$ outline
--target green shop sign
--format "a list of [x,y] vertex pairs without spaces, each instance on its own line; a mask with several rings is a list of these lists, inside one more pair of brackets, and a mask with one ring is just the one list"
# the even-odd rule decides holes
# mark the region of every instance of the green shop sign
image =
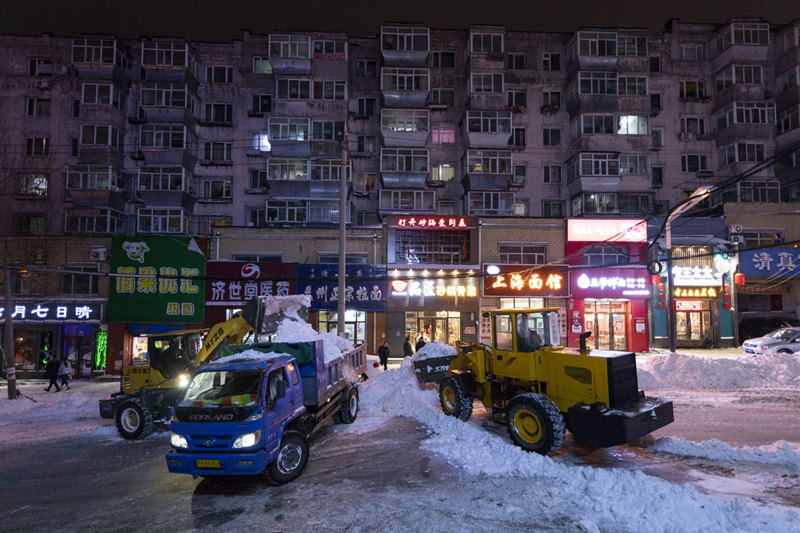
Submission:
[[112,276],[110,282],[108,314],[108,322],[141,322],[145,323],[200,322],[204,321],[205,270],[206,258],[194,239],[188,237],[136,236],[113,236],[110,263]]

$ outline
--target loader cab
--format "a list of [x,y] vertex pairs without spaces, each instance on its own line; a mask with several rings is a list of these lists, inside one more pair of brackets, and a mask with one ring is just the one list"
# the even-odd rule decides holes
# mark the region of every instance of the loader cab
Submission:
[[561,346],[560,332],[558,322],[558,308],[545,308],[543,309],[515,309],[499,310],[490,312],[492,324],[493,347],[495,351],[531,353],[545,346]]
[[173,332],[168,334],[154,335],[148,337],[148,357],[150,366],[155,370],[159,371],[164,378],[171,379],[191,368],[201,346],[204,330],[189,330],[185,331]]

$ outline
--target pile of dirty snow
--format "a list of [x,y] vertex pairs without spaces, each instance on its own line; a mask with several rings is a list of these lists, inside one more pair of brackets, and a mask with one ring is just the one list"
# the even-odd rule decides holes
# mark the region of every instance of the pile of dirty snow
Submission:
[[279,325],[277,331],[272,340],[275,342],[312,342],[318,340],[322,340],[324,344],[325,357],[325,361],[328,362],[339,357],[344,353],[354,348],[353,344],[348,340],[328,332],[321,333],[316,331],[311,325],[303,321],[283,320]]
[[415,361],[419,361],[431,358],[450,356],[454,356],[457,354],[457,350],[452,346],[439,341],[432,341],[434,342],[427,343],[414,354],[412,358]]

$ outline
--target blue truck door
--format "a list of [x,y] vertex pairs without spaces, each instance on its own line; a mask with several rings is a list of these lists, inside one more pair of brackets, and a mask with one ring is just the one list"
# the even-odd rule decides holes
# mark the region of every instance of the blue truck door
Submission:
[[[285,394],[288,383],[284,366],[276,369],[269,373],[265,395],[265,406],[267,414],[265,418],[265,447],[268,453],[274,450],[278,447],[282,433],[282,428],[285,423],[287,418],[295,411]],[[284,395],[280,396],[280,391],[283,391]],[[278,384],[283,381],[283,385]]]

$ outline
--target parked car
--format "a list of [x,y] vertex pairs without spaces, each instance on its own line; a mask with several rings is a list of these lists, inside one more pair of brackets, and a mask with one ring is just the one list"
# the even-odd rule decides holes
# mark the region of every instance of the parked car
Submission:
[[781,353],[793,353],[800,350],[800,327],[791,327],[776,330],[764,336],[745,341],[742,346],[744,352],[748,354],[759,355],[763,354],[767,351]]
[[373,378],[383,371],[383,368],[377,355],[367,355],[366,373],[366,378],[369,379]]
[[769,333],[782,328],[793,327],[800,327],[800,320],[792,317],[750,317],[742,319],[739,323],[739,339],[742,341],[758,337],[762,337]]

